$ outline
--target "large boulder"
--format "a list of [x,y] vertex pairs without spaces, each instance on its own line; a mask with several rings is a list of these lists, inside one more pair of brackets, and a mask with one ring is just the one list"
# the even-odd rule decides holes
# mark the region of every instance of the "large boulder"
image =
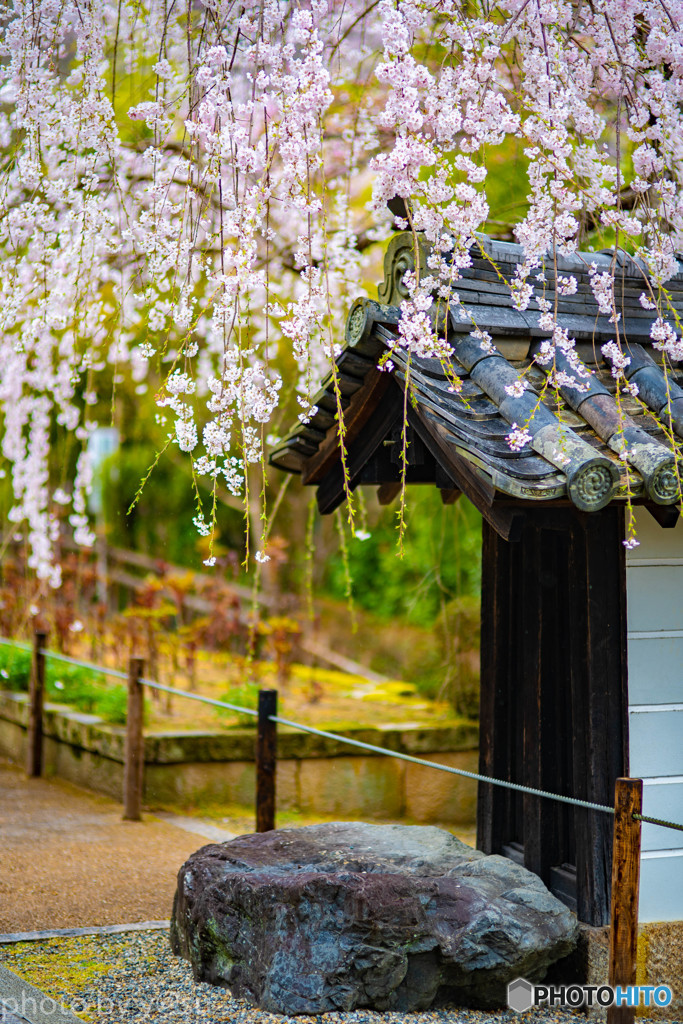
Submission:
[[574,950],[578,932],[576,919],[533,873],[501,856],[487,856],[466,846],[450,833],[433,827],[335,823],[249,835],[197,850],[180,870],[171,926],[172,951],[190,960],[196,980],[229,986],[233,994],[275,1014],[312,1014],[363,1007],[407,1012],[446,1002],[483,1007],[504,1006],[507,982],[519,976],[540,981],[549,965]]

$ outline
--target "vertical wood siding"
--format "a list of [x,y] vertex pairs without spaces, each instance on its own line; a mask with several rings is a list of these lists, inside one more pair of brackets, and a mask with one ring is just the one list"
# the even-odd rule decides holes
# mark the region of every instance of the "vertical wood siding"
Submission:
[[[662,529],[645,510],[638,510],[637,533],[640,545],[627,555],[627,580],[629,691],[630,775],[644,778],[643,808],[646,815],[683,822],[683,521],[673,529]],[[639,917],[641,921],[683,920],[683,834],[646,824],[643,829],[643,845]]]

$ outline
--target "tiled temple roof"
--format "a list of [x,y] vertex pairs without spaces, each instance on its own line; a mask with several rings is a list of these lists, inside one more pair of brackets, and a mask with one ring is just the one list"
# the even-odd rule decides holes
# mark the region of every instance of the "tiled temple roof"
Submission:
[[[452,354],[448,360],[410,358],[395,343],[400,303],[405,296],[404,272],[414,266],[412,234],[394,236],[385,258],[385,280],[379,291],[380,302],[360,300],[353,305],[347,324],[345,345],[315,401],[317,411],[308,424],[297,426],[271,454],[270,463],[286,471],[301,473],[304,483],[317,483],[320,511],[332,511],[346,496],[336,420],[338,387],[344,416],[348,484],[376,483],[390,488],[401,479],[403,409],[409,423],[406,482],[434,482],[445,495],[462,490],[480,507],[502,499],[529,502],[567,499],[586,512],[629,497],[656,506],[673,506],[679,501],[683,424],[683,374],[676,366],[665,375],[649,337],[654,314],[642,307],[638,297],[649,290],[643,265],[624,258],[617,273],[615,293],[621,345],[632,360],[625,375],[638,384],[638,399],[622,392],[616,402],[616,383],[599,347],[617,335],[608,315],[600,315],[590,284],[589,267],[595,262],[598,273],[612,265],[613,253],[585,253],[557,260],[557,275],[576,277],[578,290],[571,296],[554,294],[554,270],[545,269],[544,296],[557,311],[557,320],[577,342],[577,352],[589,371],[588,389],[544,387],[545,371],[533,358],[547,332],[538,327],[539,310],[535,300],[524,313],[512,308],[508,283],[522,257],[520,246],[484,239],[457,288],[461,304],[449,306],[447,332]],[[683,272],[666,283],[673,306],[683,312]],[[532,439],[514,452],[508,441],[512,423],[528,428]],[[472,335],[473,323],[491,335],[496,348],[491,351]],[[519,397],[510,394],[510,386],[523,377],[530,387]],[[391,349],[392,373],[377,370],[377,363]],[[426,274],[426,251],[420,251],[421,269]],[[555,368],[563,369],[559,353]]]

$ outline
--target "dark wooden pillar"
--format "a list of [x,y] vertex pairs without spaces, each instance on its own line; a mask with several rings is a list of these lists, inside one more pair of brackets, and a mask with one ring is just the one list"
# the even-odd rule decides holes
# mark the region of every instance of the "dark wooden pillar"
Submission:
[[47,644],[47,633],[37,630],[34,634],[32,668],[29,686],[29,712],[27,742],[27,776],[32,777],[38,777],[42,776],[44,758],[43,749],[43,711],[46,667],[45,656],[43,652]]
[[256,832],[267,832],[275,829],[276,803],[277,740],[277,723],[271,719],[277,716],[277,705],[278,691],[273,689],[261,689],[259,693],[255,764],[256,768]]
[[[567,560],[564,530],[546,529],[547,514],[528,516],[528,522],[516,551],[516,595],[521,614],[521,646],[515,690],[521,705],[521,761],[517,758],[518,777],[526,786],[571,796],[571,782],[566,776],[566,748],[572,723],[564,719],[564,694],[570,689],[569,640],[566,618]],[[549,883],[552,868],[569,859],[563,847],[565,832],[561,804],[533,796],[523,796],[523,827],[524,865]],[[563,510],[557,510],[553,519],[564,519]]]
[[[613,506],[598,513],[584,514],[569,508],[527,510],[521,538],[516,544],[502,540],[486,522],[483,528],[480,745],[480,773],[611,806],[614,781],[628,769],[625,572],[622,510]],[[611,819],[605,815],[480,784],[478,808],[478,847],[486,852],[509,854],[535,872],[587,922],[598,926],[608,922],[611,851]]]
[[[481,658],[479,773],[490,777],[509,778],[514,752],[514,701],[511,693],[512,651],[517,641],[513,620],[511,565],[512,545],[502,539],[484,518],[482,526]],[[503,845],[515,839],[515,794],[503,788],[481,783],[478,787],[477,820],[477,847],[487,853],[501,852]]]
[[123,784],[124,820],[140,821],[142,817],[142,805],[144,789],[144,694],[141,679],[144,673],[144,659],[131,656],[129,660],[126,729],[124,752],[124,777]]
[[[570,579],[570,603],[572,611],[572,634],[577,640],[571,644],[573,725],[573,787],[575,795],[589,801],[612,806],[616,778],[628,775],[628,712],[625,560],[623,509],[609,507],[597,514],[576,514],[576,526],[572,534],[570,556],[573,569]],[[598,926],[609,923],[613,823],[607,814],[578,810],[574,814],[576,845],[578,918]]]

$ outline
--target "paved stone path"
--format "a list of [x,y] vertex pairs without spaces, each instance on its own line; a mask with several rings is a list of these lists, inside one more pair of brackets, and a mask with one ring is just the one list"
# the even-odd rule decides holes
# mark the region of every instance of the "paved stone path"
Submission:
[[147,814],[142,822],[122,822],[122,804],[77,788],[60,780],[26,779],[20,769],[0,759],[0,933],[8,933],[169,919],[178,869],[193,850],[217,837],[189,831]]

